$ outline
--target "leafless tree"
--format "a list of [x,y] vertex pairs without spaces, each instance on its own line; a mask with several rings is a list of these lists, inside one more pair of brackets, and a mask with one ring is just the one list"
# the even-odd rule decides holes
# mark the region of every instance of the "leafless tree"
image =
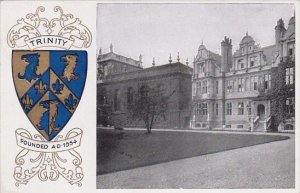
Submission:
[[174,94],[175,91],[171,92],[172,93],[167,93],[166,90],[159,88],[161,87],[156,87],[150,88],[149,86],[145,85],[138,90],[132,103],[128,104],[128,109],[130,118],[134,121],[143,121],[145,125],[147,130],[146,134],[150,134],[153,126],[157,122],[162,119],[165,121],[166,119],[166,113],[168,108],[169,102],[170,97]]

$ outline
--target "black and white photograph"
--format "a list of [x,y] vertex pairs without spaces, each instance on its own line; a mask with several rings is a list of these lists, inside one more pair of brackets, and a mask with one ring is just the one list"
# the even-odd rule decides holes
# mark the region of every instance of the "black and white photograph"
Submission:
[[295,54],[295,16],[296,12],[294,3],[143,3],[106,3],[97,3],[97,54],[96,58],[97,72],[97,136],[96,189],[285,189],[295,189]]

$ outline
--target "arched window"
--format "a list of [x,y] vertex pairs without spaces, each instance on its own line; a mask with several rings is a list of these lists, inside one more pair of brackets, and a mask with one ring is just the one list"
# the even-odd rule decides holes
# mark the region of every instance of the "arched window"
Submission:
[[133,103],[133,93],[134,95],[133,91],[134,92],[132,87],[129,87],[127,90],[127,105],[129,105]]
[[121,101],[120,94],[120,90],[118,89],[117,88],[114,92],[114,111],[120,111],[120,106],[121,102],[120,99]]

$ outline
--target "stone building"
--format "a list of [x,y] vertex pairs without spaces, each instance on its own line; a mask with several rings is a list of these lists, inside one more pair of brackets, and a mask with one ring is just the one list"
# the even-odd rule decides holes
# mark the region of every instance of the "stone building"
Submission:
[[255,131],[282,130],[294,130],[295,81],[295,18],[292,16],[286,29],[283,21],[280,19],[275,28],[275,44],[265,47],[261,47],[247,32],[240,42],[239,48],[232,54],[232,40],[226,37],[221,43],[221,55],[209,51],[203,44],[199,46],[198,52],[194,62],[193,85],[192,93],[193,103],[193,116],[191,122],[192,127],[196,129],[227,129]]
[[113,52],[113,46],[111,43],[110,48],[110,52],[105,54],[102,54],[102,50],[100,48],[99,53],[97,59],[97,65],[98,63],[97,70],[98,70],[97,75],[97,80],[101,80],[104,79],[110,75],[114,74],[118,74],[120,73],[134,71],[142,69],[142,57],[140,54],[139,59],[140,60],[135,60],[131,58],[125,57],[121,55],[119,55]]
[[[186,128],[190,127],[192,94],[192,68],[179,62],[179,57],[176,63],[170,59],[168,64],[156,66],[154,61],[152,67],[143,69],[141,66],[141,56],[139,61],[130,60],[126,60],[126,57],[118,55],[112,52],[103,55],[100,53],[98,57],[98,69],[104,70],[103,69],[107,68],[101,76],[98,76],[97,93],[97,125],[110,125],[116,127],[145,127],[144,123],[140,122],[132,122],[129,116],[127,105],[132,99],[137,91],[144,86],[154,87],[159,86],[167,94],[172,94],[169,100],[166,116],[166,120],[160,120],[153,128]],[[116,68],[119,70],[114,70]]]

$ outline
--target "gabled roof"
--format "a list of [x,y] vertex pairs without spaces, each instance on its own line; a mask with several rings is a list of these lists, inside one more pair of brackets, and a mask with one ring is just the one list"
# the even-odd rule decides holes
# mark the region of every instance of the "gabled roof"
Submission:
[[197,55],[195,59],[196,61],[210,59],[217,61],[214,63],[216,67],[220,68],[221,64],[221,57],[220,55],[215,53],[211,51],[206,49],[206,48],[203,44],[203,42],[199,47]]
[[203,59],[211,59],[215,60],[219,62],[221,62],[221,57],[220,55],[213,52],[207,49],[206,48],[202,43],[199,47],[198,52],[196,58],[196,60]]
[[292,17],[289,21],[288,27],[284,34],[284,35],[281,40],[284,40],[282,41],[292,38],[294,38],[295,34],[295,17]]
[[262,50],[265,57],[266,61],[267,64],[271,64],[273,62],[271,61],[275,59],[276,49],[276,45],[270,45],[272,46],[263,47]]

